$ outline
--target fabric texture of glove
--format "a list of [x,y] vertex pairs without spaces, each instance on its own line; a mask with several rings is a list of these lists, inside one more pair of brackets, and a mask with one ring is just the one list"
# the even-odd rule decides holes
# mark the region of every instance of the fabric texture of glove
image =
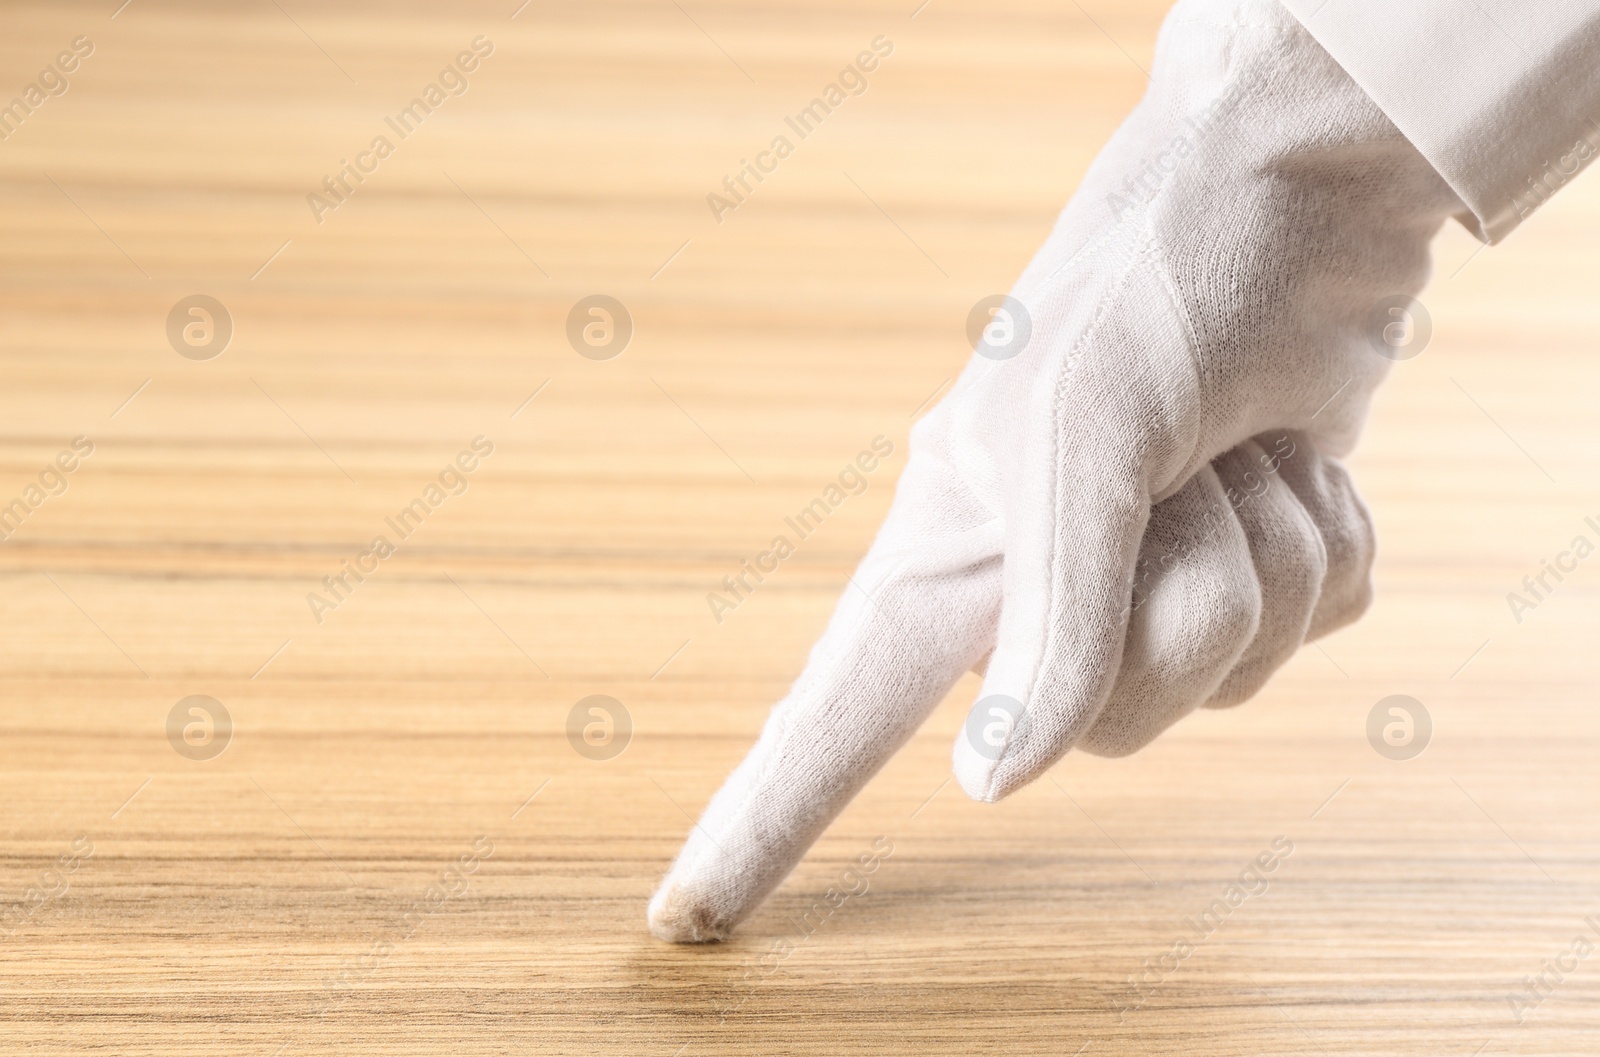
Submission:
[[[889,515],[797,682],[775,709],[756,746],[712,800],[650,906],[651,930],[668,940],[720,939],[778,885],[812,842],[969,668],[985,664],[984,689],[954,753],[955,778],[974,799],[996,800],[1038,776],[1076,744],[1110,756],[1134,751],[1200,703],[1234,704],[1255,691],[1304,639],[1354,618],[1367,603],[1371,526],[1335,458],[1348,452],[1389,361],[1373,336],[1426,281],[1431,236],[1463,206],[1446,183],[1276,0],[1182,0],[1162,28],[1149,92],[1099,156],[1004,307],[1029,336],[1000,349],[981,345],[954,388],[913,430],[910,456]],[[1255,469],[1267,484],[1255,495],[1245,475]]]
[[1528,3],[1524,0],[1418,0],[1399,4],[1386,0],[1282,0],[1443,175],[1471,210],[1459,219],[1485,241],[1500,241],[1600,155],[1600,3],[1590,0],[1561,3]]

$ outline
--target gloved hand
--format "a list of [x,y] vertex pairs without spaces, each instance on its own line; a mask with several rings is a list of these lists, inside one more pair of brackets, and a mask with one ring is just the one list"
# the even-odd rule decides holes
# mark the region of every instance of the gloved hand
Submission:
[[[1206,697],[1228,704],[1252,693],[1307,633],[1350,619],[1364,606],[1371,545],[1365,516],[1332,457],[1349,450],[1388,361],[1373,345],[1395,295],[1415,295],[1426,280],[1431,236],[1464,207],[1435,171],[1276,0],[1181,0],[1162,29],[1149,92],[1100,155],[1012,295],[1032,332],[1000,359],[982,345],[949,395],[914,428],[910,457],[889,516],[792,690],[776,707],[758,743],[711,802],[649,908],[652,931],[671,940],[719,939],[777,885],[826,826],[968,668],[988,660],[983,693],[954,754],[955,777],[971,797],[994,801],[1038,776],[1076,743],[1107,755],[1133,751]],[[1275,473],[1291,484],[1208,521],[1200,513],[1286,435],[1296,451]]]

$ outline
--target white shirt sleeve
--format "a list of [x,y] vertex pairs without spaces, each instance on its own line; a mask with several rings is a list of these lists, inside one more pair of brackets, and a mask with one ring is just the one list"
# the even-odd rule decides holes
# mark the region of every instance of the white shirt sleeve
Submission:
[[1600,0],[1283,0],[1286,6],[1437,169],[1471,211],[1460,220],[1486,242],[1499,241],[1600,152]]

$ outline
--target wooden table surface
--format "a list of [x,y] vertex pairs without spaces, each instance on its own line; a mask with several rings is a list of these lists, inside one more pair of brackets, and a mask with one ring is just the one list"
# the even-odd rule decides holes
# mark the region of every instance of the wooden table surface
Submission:
[[[182,1055],[405,1054],[1593,1054],[1600,1013],[1596,675],[1600,561],[1584,561],[1518,622],[1505,596],[1600,521],[1600,320],[1593,307],[1600,182],[1579,180],[1502,247],[1484,250],[1454,226],[1437,240],[1432,344],[1393,372],[1352,466],[1379,525],[1378,601],[1363,622],[1303,652],[1248,706],[1188,719],[1144,753],[1116,762],[1076,755],[1002,805],[972,804],[949,781],[949,749],[977,684],[970,676],[731,943],[682,949],[649,938],[644,903],[691,823],[794,674],[888,505],[912,420],[965,361],[968,308],[1009,285],[1144,82],[1162,4],[923,3],[479,2],[8,3],[0,43],[0,101],[39,85],[0,146],[0,504],[23,503],[0,551],[0,1052]],[[717,622],[705,598],[877,435],[897,452],[753,595]],[[591,360],[568,343],[568,311],[597,293],[625,304],[634,332],[621,356]],[[1368,712],[1395,693],[1423,702],[1434,729],[1421,755],[1391,761],[1368,743]],[[573,706],[597,693],[619,701],[633,728],[621,755],[591,760],[567,736]],[[168,314],[197,293],[220,301],[234,331],[221,355],[168,341]],[[879,838],[893,848],[863,891],[803,939],[795,919]],[[876,39],[891,52],[803,139],[785,124]],[[1203,939],[1190,924],[1275,843],[1293,850]],[[794,149],[719,218],[706,198],[781,134]],[[233,724],[189,730],[194,694],[221,704]],[[401,137],[389,123],[433,83],[436,104]],[[360,158],[373,167],[340,201],[323,182]],[[427,516],[402,537],[387,521],[420,498]],[[331,595],[349,561],[370,571]]]

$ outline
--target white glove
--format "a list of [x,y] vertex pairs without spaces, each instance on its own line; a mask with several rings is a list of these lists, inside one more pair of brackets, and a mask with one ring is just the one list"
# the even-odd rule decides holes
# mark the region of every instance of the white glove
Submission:
[[[1095,162],[1012,296],[1031,320],[1031,338],[1008,359],[976,354],[948,397],[917,425],[893,508],[798,681],[775,710],[756,746],[714,798],[649,907],[652,931],[669,940],[720,939],[780,882],[817,836],[967,670],[988,658],[983,694],[953,754],[956,779],[974,799],[996,800],[1038,776],[1076,743],[1107,755],[1133,751],[1208,696],[1229,704],[1251,694],[1306,635],[1354,618],[1365,604],[1371,543],[1366,517],[1332,456],[1348,452],[1388,362],[1375,346],[1396,295],[1415,295],[1427,278],[1430,238],[1462,205],[1441,178],[1276,0],[1182,0],[1162,28],[1150,90]],[[1285,437],[1298,451],[1275,472],[1290,485],[1206,520],[1204,510]]]
[[[1369,605],[1375,542],[1369,515],[1338,461],[1319,456],[1303,436],[1287,432],[1250,441],[1221,456],[1153,510],[1140,551],[1132,598],[1133,609],[1112,694],[1077,746],[1099,756],[1123,756],[1138,750],[1196,706],[1229,707],[1252,697],[1300,646],[1356,620]],[[994,723],[1011,726],[1006,718],[994,713],[968,722],[967,742],[982,755],[994,754]]]

